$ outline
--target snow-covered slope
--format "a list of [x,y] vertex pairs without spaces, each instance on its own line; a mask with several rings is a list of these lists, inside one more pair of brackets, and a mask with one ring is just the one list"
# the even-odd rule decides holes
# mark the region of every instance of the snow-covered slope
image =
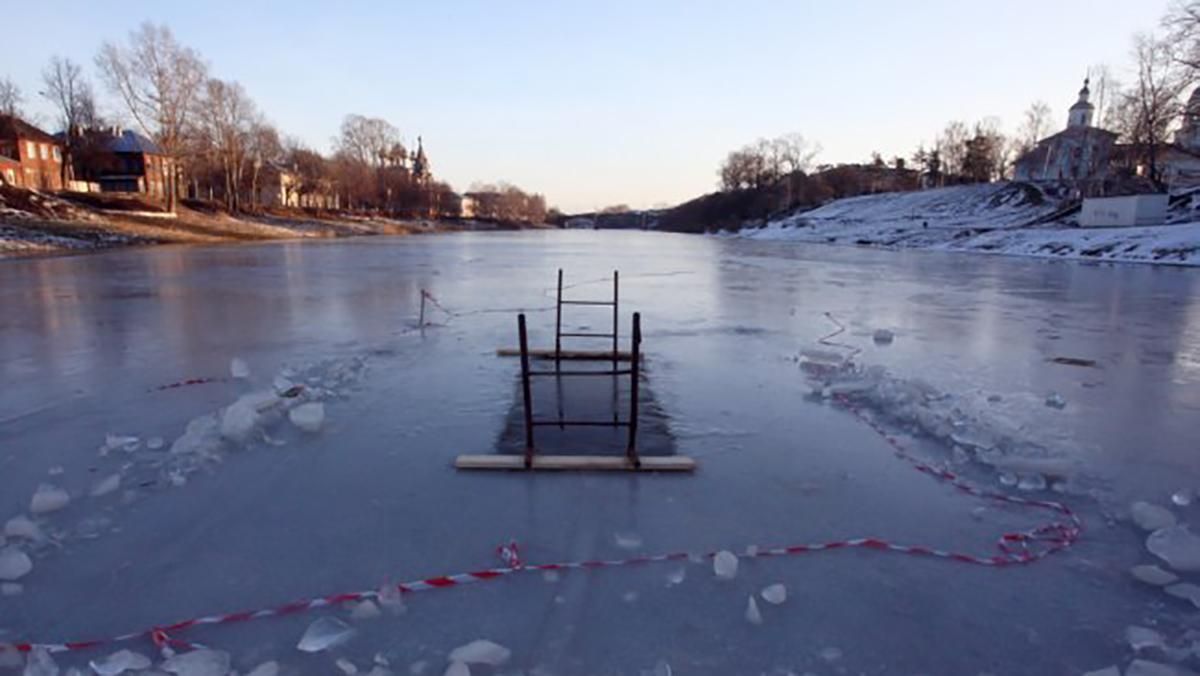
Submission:
[[953,187],[905,193],[887,193],[837,200],[821,207],[772,221],[757,229],[744,230],[738,235],[750,238],[907,248],[966,251],[1019,255],[1200,265],[1200,223],[1185,223],[1154,227],[1082,229],[1055,220],[1058,200],[1045,196],[1036,186],[1020,183],[998,183]]

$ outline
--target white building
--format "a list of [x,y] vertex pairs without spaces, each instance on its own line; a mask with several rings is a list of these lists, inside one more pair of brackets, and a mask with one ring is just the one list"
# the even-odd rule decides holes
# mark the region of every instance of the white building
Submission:
[[1090,101],[1089,82],[1086,78],[1076,101],[1069,109],[1067,126],[1064,130],[1039,141],[1036,146],[1018,159],[1014,167],[1014,179],[1028,181],[1083,181],[1100,180],[1108,176],[1111,151],[1118,135],[1113,132],[1093,126],[1095,107]]

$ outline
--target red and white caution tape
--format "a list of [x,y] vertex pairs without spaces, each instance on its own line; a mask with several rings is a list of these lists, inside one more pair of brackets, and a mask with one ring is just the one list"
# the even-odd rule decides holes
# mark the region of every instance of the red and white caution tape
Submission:
[[[1005,533],[997,541],[997,552],[990,557],[923,546],[894,543],[881,538],[865,537],[820,543],[748,549],[741,555],[749,558],[781,557],[841,549],[865,549],[936,558],[989,567],[1003,567],[1029,564],[1069,547],[1080,538],[1083,528],[1082,520],[1068,507],[1056,501],[1031,499],[976,487],[951,471],[933,466],[911,455],[898,440],[844,396],[834,399],[878,433],[899,457],[921,472],[950,484],[963,492],[986,499],[1052,511],[1062,518],[1025,531]],[[19,652],[29,652],[37,648],[55,652],[83,650],[148,637],[159,647],[173,646],[189,648],[199,645],[173,638],[177,634],[198,626],[235,624],[252,620],[290,615],[367,599],[378,599],[382,592],[373,590],[338,594],[312,599],[302,599],[274,608],[200,617],[106,639],[57,643],[19,643],[14,645]],[[518,544],[511,540],[495,550],[506,566],[428,578],[395,585],[395,591],[406,593],[456,587],[472,583],[499,579],[513,574],[534,571],[586,570],[621,567],[652,563],[714,557],[717,552],[698,554],[682,552],[608,560],[594,560],[528,565],[523,563]]]
[[154,388],[150,391],[161,391],[189,386],[222,382],[227,379],[221,378],[213,378],[208,377],[204,378],[196,378],[188,379],[167,384]]

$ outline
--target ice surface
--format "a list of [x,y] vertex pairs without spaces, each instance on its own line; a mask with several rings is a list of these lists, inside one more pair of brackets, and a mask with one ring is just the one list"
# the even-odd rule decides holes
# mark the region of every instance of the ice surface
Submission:
[[479,639],[454,649],[449,655],[449,659],[454,662],[459,662],[469,664],[483,664],[493,666],[497,666],[508,660],[511,655],[511,651],[503,646],[486,639]]
[[1184,668],[1161,663],[1138,659],[1134,659],[1130,664],[1125,671],[1125,676],[1191,676],[1195,673]]
[[642,676],[673,676],[673,671],[669,663],[660,659],[651,670],[642,670]]
[[361,601],[355,605],[351,613],[351,618],[355,620],[368,620],[377,618],[381,616],[381,611],[378,605],[369,599]]
[[1193,534],[1186,525],[1176,525],[1153,532],[1146,540],[1146,546],[1149,551],[1164,561],[1174,570],[1184,572],[1200,571],[1200,538]]
[[745,612],[745,618],[747,622],[756,625],[762,624],[763,619],[754,596],[749,596]]
[[1166,508],[1143,501],[1133,502],[1130,508],[1130,515],[1135,524],[1146,531],[1155,531],[1175,525],[1177,521],[1175,515]]
[[1122,676],[1119,667],[1113,665],[1102,669],[1087,672],[1082,676]]
[[721,550],[714,556],[713,563],[714,573],[718,579],[728,580],[732,579],[736,576],[738,567],[738,559],[733,553],[726,550]]
[[234,357],[230,363],[230,373],[233,378],[238,379],[245,379],[249,377],[251,372],[246,362],[242,359],[238,357]]
[[121,482],[121,475],[117,473],[108,476],[95,483],[90,492],[91,497],[101,497],[109,494],[119,489]]
[[13,538],[22,538],[36,541],[40,541],[44,539],[44,535],[41,529],[37,524],[27,517],[23,515],[19,515],[8,520],[5,524],[3,534],[8,537]]
[[1149,564],[1133,566],[1130,570],[1131,575],[1136,579],[1147,584],[1157,586],[1163,586],[1176,582],[1180,577],[1155,565]]
[[130,671],[136,671],[149,668],[152,662],[147,656],[124,649],[110,655],[90,661],[88,666],[99,676],[115,676]]
[[1067,402],[1063,396],[1057,393],[1052,393],[1045,399],[1045,405],[1052,408],[1059,409],[1065,408]]
[[637,533],[629,532],[616,532],[613,537],[614,543],[620,548],[628,550],[634,550],[642,547],[643,543],[642,539]]
[[227,676],[230,669],[231,660],[228,653],[221,651],[204,648],[201,648],[174,655],[165,660],[161,666],[161,670],[180,676]]
[[0,580],[13,581],[20,579],[32,571],[33,567],[33,562],[25,552],[13,546],[0,547]]
[[638,601],[639,596],[638,592],[630,590],[623,593],[621,597],[625,603],[634,603]]
[[1198,608],[1200,608],[1200,586],[1192,583],[1184,582],[1185,583],[1173,584],[1165,588],[1165,592],[1169,595],[1189,601]]
[[819,652],[818,655],[821,659],[827,662],[833,662],[841,659],[843,656],[842,650],[836,647],[826,647]]
[[459,662],[451,662],[445,671],[443,676],[471,676],[471,672],[469,668],[465,663]]
[[37,647],[30,652],[23,672],[23,676],[59,676],[60,670],[58,666],[51,656],[47,649],[42,647]]
[[760,593],[764,600],[773,605],[779,605],[785,602],[787,598],[787,591],[785,585],[779,583],[770,585],[763,589]]
[[876,329],[872,335],[874,343],[878,345],[889,345],[893,343],[894,339],[894,334],[892,331],[885,329]]
[[409,667],[408,671],[413,676],[420,676],[426,672],[429,666],[428,660],[419,660],[412,663]]
[[272,660],[259,664],[245,676],[278,676],[280,669],[278,662]]
[[11,597],[19,595],[23,593],[24,589],[23,585],[13,582],[0,583],[0,595]]
[[70,503],[70,495],[64,490],[49,484],[41,484],[32,496],[30,504],[30,510],[34,515],[54,512],[64,508]]
[[1145,627],[1131,625],[1126,628],[1125,632],[1126,640],[1135,652],[1156,648],[1160,649],[1165,647],[1165,639],[1160,633],[1152,629]]
[[323,424],[325,417],[324,404],[320,402],[309,402],[297,406],[289,411],[289,419],[295,426],[303,431],[310,433],[314,433],[320,430]]
[[304,652],[320,652],[341,645],[350,639],[354,632],[353,628],[337,618],[326,616],[317,619],[309,625],[297,645],[298,649]]

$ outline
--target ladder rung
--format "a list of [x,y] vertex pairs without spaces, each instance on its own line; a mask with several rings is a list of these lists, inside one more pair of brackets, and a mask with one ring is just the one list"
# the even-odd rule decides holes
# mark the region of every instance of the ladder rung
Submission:
[[527,374],[532,377],[537,376],[611,376],[632,375],[632,369],[605,370],[601,371],[593,370],[578,370],[572,371],[568,370],[552,371],[531,371]]
[[579,426],[602,427],[628,427],[629,423],[625,421],[619,421],[569,420],[533,420],[533,426]]
[[610,333],[599,333],[577,332],[572,333],[564,332],[559,334],[560,337],[580,337],[603,338],[615,338],[614,334]]
[[566,305],[581,305],[604,306],[612,306],[617,303],[610,301],[577,300],[561,300],[560,303]]

